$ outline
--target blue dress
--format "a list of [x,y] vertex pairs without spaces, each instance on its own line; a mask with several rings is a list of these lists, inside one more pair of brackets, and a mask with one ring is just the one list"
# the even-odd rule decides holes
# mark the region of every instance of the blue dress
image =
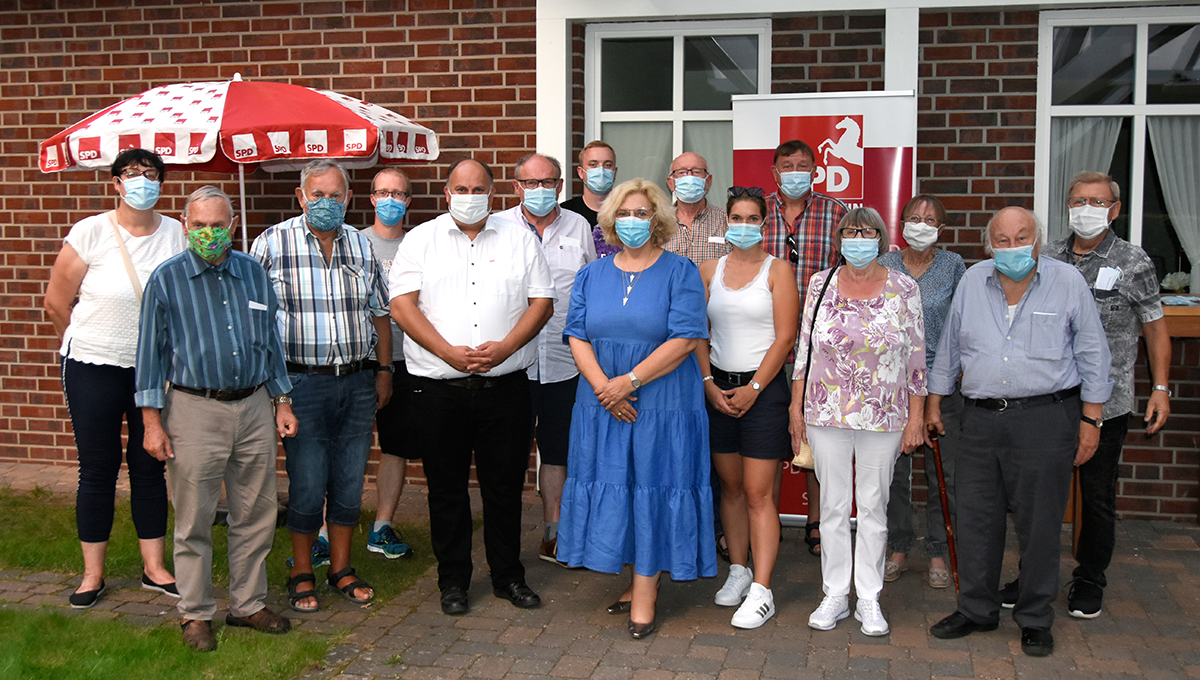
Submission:
[[[630,563],[638,574],[650,577],[663,570],[679,581],[717,574],[715,548],[712,538],[713,508],[710,484],[709,430],[701,377],[695,355],[690,353],[674,371],[635,390],[636,422],[620,422],[599,404],[588,381],[580,380],[572,416],[567,471],[558,536],[558,558],[570,565],[617,574]],[[617,268],[611,257],[595,261],[578,271],[563,336],[589,341],[606,376],[624,376],[669,338],[708,338],[705,294],[698,270],[690,260],[664,251],[656,262],[642,273],[624,305],[622,301],[629,276]]]

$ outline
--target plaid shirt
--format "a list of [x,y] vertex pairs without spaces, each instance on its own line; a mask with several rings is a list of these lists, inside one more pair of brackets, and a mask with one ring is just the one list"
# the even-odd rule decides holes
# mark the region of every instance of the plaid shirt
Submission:
[[366,237],[346,224],[339,227],[333,245],[330,261],[326,263],[319,241],[310,231],[302,215],[269,228],[254,241],[250,253],[267,270],[280,305],[279,325],[286,361],[308,365],[325,365],[349,363],[367,358],[377,339],[372,318],[389,315],[386,279]]
[[[796,274],[797,283],[801,298],[805,296],[807,286],[812,276],[819,271],[835,266],[838,260],[838,253],[833,249],[832,231],[848,211],[845,205],[836,199],[811,191],[804,210],[793,224],[787,224],[783,214],[783,204],[777,192],[766,196],[767,212],[763,235],[763,247],[770,254],[790,263]],[[787,240],[789,234],[795,236],[797,246],[798,262],[791,259],[791,255]]]
[[696,217],[690,226],[684,226],[681,222],[677,231],[665,245],[664,249],[692,260],[697,265],[708,259],[717,259],[731,252],[731,246],[724,238],[727,228],[727,213],[722,209],[709,203]]

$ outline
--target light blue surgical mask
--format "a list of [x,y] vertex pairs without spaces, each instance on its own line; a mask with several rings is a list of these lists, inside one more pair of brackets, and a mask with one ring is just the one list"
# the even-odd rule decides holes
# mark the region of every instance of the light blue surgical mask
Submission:
[[690,175],[676,179],[674,192],[677,199],[682,202],[690,204],[699,202],[704,196],[706,192],[706,179]]
[[153,207],[159,198],[161,186],[159,182],[150,180],[143,176],[123,179],[123,185],[126,191],[123,199],[128,206],[136,210],[147,210]]
[[640,219],[632,217],[617,218],[615,222],[615,230],[620,240],[629,248],[638,248],[647,242],[651,235],[651,219]]
[[389,227],[394,226],[403,218],[406,212],[406,203],[389,196],[376,201],[375,212],[380,222]]
[[328,196],[324,196],[314,200],[307,200],[306,222],[316,230],[326,232],[336,230],[343,222],[345,211],[345,205]]
[[1032,271],[1036,264],[1036,260],[1032,257],[1033,245],[1028,245],[1010,248],[994,248],[994,258],[995,266],[998,271],[1014,281],[1021,281]]
[[586,169],[586,177],[585,184],[592,192],[598,195],[606,195],[611,191],[615,177],[615,171],[608,168],[596,167]]
[[556,193],[555,189],[543,187],[538,187],[533,189],[525,189],[524,193],[523,204],[525,208],[535,215],[540,217],[548,214],[553,210],[556,205]]
[[811,172],[805,171],[791,171],[780,173],[780,190],[787,197],[791,199],[799,199],[811,190]]
[[760,243],[763,239],[761,225],[755,225],[744,223],[728,223],[728,227],[725,237],[733,246],[741,250],[746,250],[751,248]]
[[842,239],[840,252],[848,263],[856,269],[864,269],[878,257],[880,239],[852,238]]

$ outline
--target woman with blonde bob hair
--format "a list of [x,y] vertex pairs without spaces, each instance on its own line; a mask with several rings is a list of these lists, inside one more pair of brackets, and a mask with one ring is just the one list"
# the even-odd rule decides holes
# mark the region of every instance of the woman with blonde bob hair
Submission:
[[582,377],[572,415],[566,482],[563,491],[557,558],[571,566],[619,574],[626,564],[633,567],[632,585],[607,610],[613,614],[629,614],[628,631],[634,639],[646,638],[657,629],[656,606],[660,574],[665,571],[676,581],[717,575],[715,545],[698,537],[714,525],[710,487],[709,428],[700,370],[694,352],[698,342],[708,338],[706,299],[699,271],[691,261],[662,249],[677,227],[673,210],[661,188],[641,178],[616,186],[597,218],[607,242],[625,246],[621,252],[586,265],[576,277],[564,332]]

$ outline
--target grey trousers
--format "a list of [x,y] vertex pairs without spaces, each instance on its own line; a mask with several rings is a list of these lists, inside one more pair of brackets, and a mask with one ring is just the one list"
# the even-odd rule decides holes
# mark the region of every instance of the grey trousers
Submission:
[[[902,455],[896,462],[887,510],[888,518],[888,538],[891,551],[909,554],[916,543],[916,532],[914,528],[912,498],[912,479],[913,455]],[[961,432],[961,418],[963,399],[960,390],[944,397],[941,403],[941,412],[946,433],[938,437],[952,525],[957,537],[955,467]],[[926,506],[927,528],[924,546],[928,558],[948,558],[949,550],[933,452],[926,446],[924,460],[928,491]]]
[[228,554],[230,579],[230,613],[239,617],[251,616],[266,606],[267,581],[265,560],[273,542],[277,515],[276,456],[277,445],[274,410],[265,388],[247,398],[236,402],[222,402],[169,389],[162,413],[163,426],[171,442],[175,457],[166,463],[175,511],[174,552],[175,573],[181,598],[176,608],[184,619],[212,620],[217,609],[212,586],[212,525],[223,482],[229,502]]
[[1011,506],[1019,541],[1021,593],[1013,611],[1013,620],[1021,627],[1050,628],[1054,619],[1053,602],[1058,593],[1062,521],[1067,502],[1080,425],[1081,401],[1077,395],[1060,402],[996,412],[967,404],[963,410],[962,439],[956,470],[959,572],[960,588],[957,610],[973,621],[983,623],[998,621],[1000,605],[999,590],[1006,531],[1006,511]]

